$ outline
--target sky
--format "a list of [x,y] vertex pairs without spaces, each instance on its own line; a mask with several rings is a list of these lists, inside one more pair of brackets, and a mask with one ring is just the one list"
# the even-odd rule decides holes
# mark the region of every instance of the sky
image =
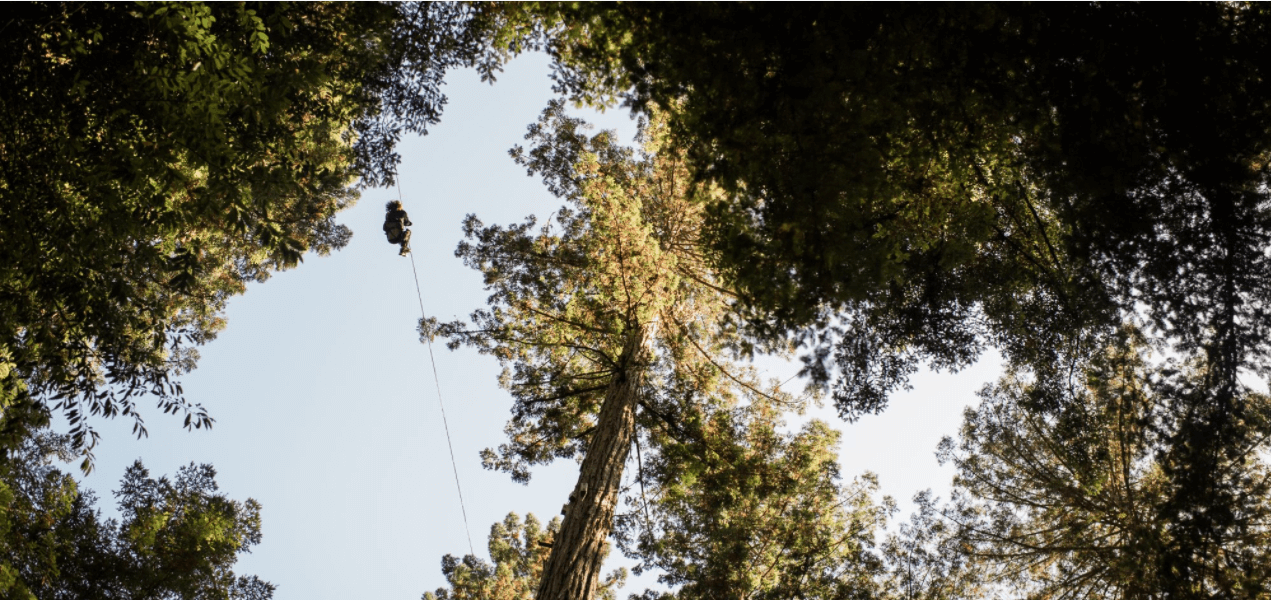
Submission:
[[[356,598],[413,599],[446,583],[439,569],[443,554],[468,554],[468,540],[439,409],[438,388],[448,417],[473,546],[484,559],[489,526],[511,512],[536,514],[544,521],[558,513],[577,477],[577,463],[565,460],[535,471],[529,485],[514,484],[506,474],[482,470],[478,452],[501,443],[512,400],[497,384],[497,361],[468,349],[453,352],[435,344],[437,382],[416,330],[420,310],[410,258],[400,258],[381,232],[385,201],[398,197],[396,190],[370,189],[338,219],[355,232],[349,246],[327,257],[308,256],[300,267],[277,275],[229,302],[227,329],[202,349],[198,369],[182,380],[188,398],[205,406],[217,421],[211,431],[185,431],[179,418],[143,410],[150,437],[134,440],[127,419],[94,422],[103,439],[96,452],[97,467],[83,484],[97,491],[105,514],[115,515],[111,493],[129,464],[141,459],[154,475],[170,475],[189,462],[214,464],[222,491],[234,499],[254,498],[263,505],[263,541],[234,568],[277,584],[277,600]],[[464,317],[486,303],[480,276],[453,257],[463,217],[475,213],[487,224],[505,224],[552,213],[562,203],[506,155],[552,97],[547,57],[529,54],[512,61],[493,86],[481,82],[473,70],[447,75],[448,103],[441,122],[425,136],[402,139],[401,197],[414,224],[412,245],[425,311],[445,321]],[[885,413],[850,424],[838,420],[831,409],[813,409],[806,418],[822,418],[844,432],[840,460],[846,478],[871,470],[906,514],[913,494],[928,488],[946,497],[952,469],[936,464],[935,449],[942,436],[956,435],[964,408],[976,402],[975,391],[998,375],[999,361],[990,355],[959,374],[918,373],[911,391],[896,395]],[[636,127],[624,108],[603,112],[578,110],[577,114],[629,141]],[[766,360],[759,367],[784,380],[798,371],[796,365]],[[656,584],[653,575],[630,579],[620,598]],[[611,566],[631,564],[615,555]]]

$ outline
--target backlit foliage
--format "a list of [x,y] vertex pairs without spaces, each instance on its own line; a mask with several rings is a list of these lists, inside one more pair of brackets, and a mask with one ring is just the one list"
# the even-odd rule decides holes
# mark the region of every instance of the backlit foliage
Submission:
[[1149,363],[1142,338],[1132,332],[1083,367],[1083,380],[1067,394],[1062,412],[1043,415],[1029,409],[1052,391],[1033,385],[1025,374],[1011,375],[982,391],[983,404],[967,413],[960,442],[944,441],[941,455],[958,467],[956,505],[946,515],[959,525],[959,536],[994,573],[995,580],[1011,584],[1031,598],[1265,597],[1271,562],[1267,549],[1271,532],[1271,472],[1265,462],[1271,407],[1265,395],[1245,391],[1242,399],[1249,408],[1240,425],[1248,442],[1216,457],[1210,478],[1219,483],[1208,505],[1179,512],[1179,505],[1189,494],[1168,471],[1177,468],[1180,453],[1172,446],[1191,419],[1193,395],[1204,390],[1204,362],[1179,365]]

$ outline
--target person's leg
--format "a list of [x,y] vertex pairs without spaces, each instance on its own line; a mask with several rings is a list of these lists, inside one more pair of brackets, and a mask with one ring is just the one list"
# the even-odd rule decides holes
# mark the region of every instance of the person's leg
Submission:
[[409,243],[411,235],[411,230],[405,230],[402,235],[400,243],[401,245],[401,250],[398,255],[404,256],[410,252]]

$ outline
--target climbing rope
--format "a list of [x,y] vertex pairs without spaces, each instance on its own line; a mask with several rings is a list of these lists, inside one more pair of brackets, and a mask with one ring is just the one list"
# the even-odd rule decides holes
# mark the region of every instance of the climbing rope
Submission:
[[[437,395],[451,461],[456,487],[458,493],[465,530],[470,549],[470,554],[475,555],[475,551],[470,532],[467,514],[458,472],[456,460],[443,402],[431,339],[427,339],[427,344]],[[422,294],[412,250],[409,254],[422,318],[427,319],[422,300]],[[400,201],[401,195],[400,182],[397,186]]]

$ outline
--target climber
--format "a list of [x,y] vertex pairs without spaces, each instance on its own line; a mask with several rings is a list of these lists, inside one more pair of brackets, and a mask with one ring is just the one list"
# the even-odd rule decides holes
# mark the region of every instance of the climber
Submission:
[[388,242],[392,244],[401,244],[399,255],[404,257],[410,252],[409,243],[411,232],[407,227],[412,225],[400,201],[395,200],[386,203],[386,214],[383,229],[387,237]]

